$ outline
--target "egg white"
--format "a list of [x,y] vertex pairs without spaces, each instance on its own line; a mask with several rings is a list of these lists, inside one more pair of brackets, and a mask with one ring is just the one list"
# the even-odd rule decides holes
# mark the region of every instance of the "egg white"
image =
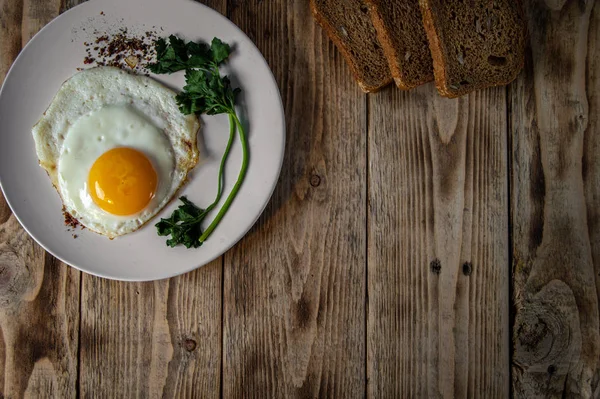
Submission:
[[[197,164],[199,155],[196,140],[199,122],[195,116],[181,114],[176,104],[174,92],[151,78],[133,75],[114,67],[97,67],[79,72],[62,85],[46,112],[32,130],[40,166],[45,169],[63,201],[64,210],[74,217],[87,228],[111,238],[135,231],[154,216],[169,202],[184,183],[188,173]],[[91,199],[87,190],[87,178],[91,167],[97,158],[105,152],[115,147],[130,147],[142,151],[151,161],[157,173],[159,181],[156,194],[146,208],[138,214],[127,216],[114,216],[100,209]]]

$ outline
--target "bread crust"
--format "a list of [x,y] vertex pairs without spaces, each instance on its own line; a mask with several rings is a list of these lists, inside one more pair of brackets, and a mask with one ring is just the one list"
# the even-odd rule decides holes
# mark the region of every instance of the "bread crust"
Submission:
[[343,40],[339,36],[335,28],[330,23],[328,19],[323,17],[320,12],[315,1],[316,0],[310,0],[310,7],[314,17],[338,49],[348,64],[360,88],[366,93],[371,93],[376,92],[388,85],[394,80],[389,70],[389,78],[385,79],[378,85],[370,85],[363,80],[355,59],[350,52]]
[[[388,62],[394,81],[397,87],[403,90],[409,90],[418,86],[434,80],[432,75],[425,76],[421,79],[414,82],[408,82],[402,69],[397,61],[398,57],[397,50],[393,43],[388,30],[385,25],[379,6],[379,2],[374,0],[363,0],[369,8],[370,14],[377,33],[378,38]],[[387,2],[392,0],[383,0]]]
[[426,32],[433,61],[433,66],[435,82],[436,87],[441,96],[451,97],[451,93],[448,93],[446,89],[447,80],[444,68],[443,67],[443,58],[441,48],[440,41],[435,29],[431,9],[427,0],[418,0],[421,8],[424,27]]
[[[493,82],[487,82],[478,86],[464,87],[464,86],[457,89],[452,89],[449,85],[449,78],[446,69],[446,64],[444,58],[444,53],[442,47],[443,37],[440,37],[440,29],[436,27],[430,2],[433,0],[419,0],[422,13],[424,27],[426,32],[433,61],[433,65],[436,87],[440,95],[450,98],[455,98],[483,88],[506,85],[514,81],[524,66],[524,54],[520,54],[520,60],[518,64],[510,73],[509,78]],[[517,0],[516,2],[522,17],[523,13],[521,2]],[[526,31],[523,26],[523,34],[522,41],[526,40]]]

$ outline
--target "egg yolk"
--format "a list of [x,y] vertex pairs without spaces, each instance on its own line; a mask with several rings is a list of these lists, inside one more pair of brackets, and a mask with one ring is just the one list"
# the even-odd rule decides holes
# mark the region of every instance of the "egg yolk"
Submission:
[[91,197],[100,208],[114,215],[129,215],[137,213],[144,209],[153,197],[157,186],[157,175],[149,159],[142,153],[134,149],[124,147],[111,149],[99,157],[92,166],[88,178],[88,185]]

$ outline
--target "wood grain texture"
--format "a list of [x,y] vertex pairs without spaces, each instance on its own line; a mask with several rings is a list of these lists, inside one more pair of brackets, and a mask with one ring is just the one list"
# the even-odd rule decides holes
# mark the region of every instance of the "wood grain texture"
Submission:
[[[81,397],[119,398],[124,397],[157,398],[204,398],[219,397],[222,348],[221,321],[222,257],[205,266],[184,275],[167,280],[145,283],[132,283],[111,281],[84,274],[82,281],[80,355],[80,387]],[[214,0],[201,2],[223,13],[226,6],[225,1]]]
[[224,350],[223,397],[240,397],[363,397],[365,392],[365,357],[366,155],[365,151],[366,117],[365,100],[341,56],[312,18],[307,0],[252,1],[230,2],[229,15],[249,36],[263,53],[274,72],[284,103],[287,125],[287,144],[282,174],[272,200],[259,222],[246,238],[225,256],[224,283]]
[[[583,144],[582,174],[583,178],[586,203],[588,230],[592,256],[597,294],[600,302],[600,6],[596,4],[593,8],[590,21],[586,78],[587,94],[589,104],[588,127],[585,132]],[[597,367],[592,381],[593,397],[600,398],[600,367]]]
[[2,343],[0,366],[0,392],[7,398],[31,397],[36,398],[71,397],[76,395],[79,303],[79,273],[65,265],[57,262],[36,245],[32,243],[13,217],[0,227],[0,324]]
[[61,0],[61,4],[60,11],[61,13],[71,8],[83,3],[88,0]]
[[[57,261],[41,249],[25,232],[12,215],[4,200],[0,195],[0,397],[9,398],[31,397],[35,398],[74,397],[77,390],[77,365],[80,273]],[[21,48],[36,32],[59,13],[60,1],[25,0],[21,1],[0,1],[0,79],[4,77]]]
[[[7,0],[0,0],[0,38],[3,38],[0,41],[0,78],[3,81],[6,74],[22,47],[21,28],[21,24],[23,17],[23,1]],[[0,214],[1,215],[6,215],[6,211]]]
[[[512,226],[514,308],[512,386],[514,397],[600,397],[600,26],[600,5],[591,0],[533,0],[525,3],[531,44],[524,73],[508,88],[487,89],[456,100],[440,99],[431,83],[406,93],[390,88],[368,98],[360,92],[341,56],[313,20],[305,0],[213,0],[203,2],[227,15],[246,32],[264,54],[279,84],[285,107],[288,139],[281,179],[266,212],[245,239],[221,259],[184,276],[151,283],[123,283],[83,275],[50,257],[26,235],[0,196],[0,397],[150,397],[365,397],[505,397],[509,395],[509,219]],[[82,0],[0,0],[0,80],[24,44],[47,22]]]
[[179,277],[150,283],[129,283],[113,281],[85,275],[82,284],[82,302],[80,350],[80,388],[82,397],[141,397],[146,398],[167,397],[217,397],[219,393],[221,348],[221,284],[222,262],[218,260],[195,271]]
[[508,305],[508,206],[506,99],[505,88],[486,89],[455,100],[442,99],[429,83],[410,92],[387,90],[370,98],[369,146],[368,359],[368,397],[457,397],[506,397],[508,393]]
[[525,1],[530,34],[531,46],[526,72],[511,89],[513,174],[512,179],[512,205],[514,272],[514,296],[516,315],[514,330],[513,385],[515,397],[599,397],[600,331],[598,300],[598,269],[599,227],[598,218],[600,175],[598,165],[598,114],[600,110],[598,99],[599,86],[598,77],[598,3],[593,1]]

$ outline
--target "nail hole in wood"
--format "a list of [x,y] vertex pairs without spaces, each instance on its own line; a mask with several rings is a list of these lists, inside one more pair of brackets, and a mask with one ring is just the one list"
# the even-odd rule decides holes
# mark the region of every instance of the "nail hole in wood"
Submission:
[[547,370],[550,375],[553,375],[556,371],[556,366],[554,365],[550,365]]
[[432,261],[431,260],[430,267],[431,271],[435,274],[438,274],[438,276],[441,272],[441,262],[437,258]]
[[464,262],[462,270],[464,275],[466,276],[470,276],[472,272],[472,263],[470,262]]

